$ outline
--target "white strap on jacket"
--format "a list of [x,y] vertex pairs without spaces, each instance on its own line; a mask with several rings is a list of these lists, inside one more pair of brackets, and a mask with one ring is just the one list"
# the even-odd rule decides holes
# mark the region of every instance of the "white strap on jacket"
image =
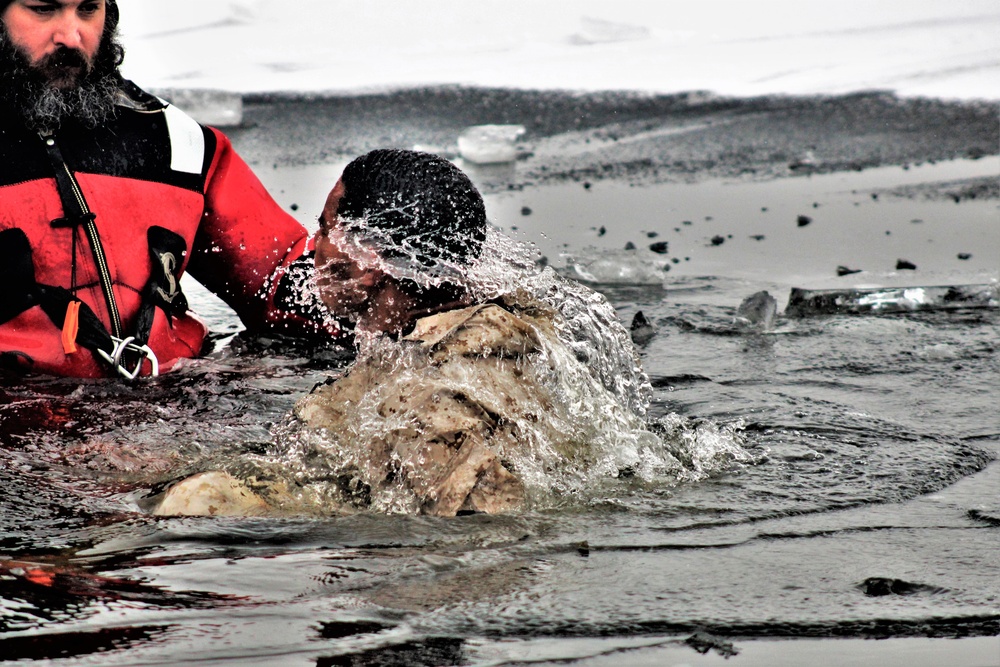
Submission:
[[171,169],[182,173],[201,174],[206,148],[202,128],[195,120],[173,105],[167,105],[163,111],[167,125],[171,148]]

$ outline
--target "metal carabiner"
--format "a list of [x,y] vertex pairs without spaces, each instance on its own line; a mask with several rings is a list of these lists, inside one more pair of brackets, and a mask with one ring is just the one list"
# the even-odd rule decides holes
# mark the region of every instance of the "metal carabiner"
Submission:
[[[144,362],[148,359],[151,365],[150,377],[157,377],[159,373],[158,360],[155,354],[148,345],[135,345],[135,337],[131,336],[124,339],[119,339],[113,336],[111,338],[115,345],[111,355],[100,349],[96,350],[121,376],[130,381],[135,379],[140,374]],[[130,371],[122,364],[121,358],[126,351],[133,352],[140,355],[135,367]]]

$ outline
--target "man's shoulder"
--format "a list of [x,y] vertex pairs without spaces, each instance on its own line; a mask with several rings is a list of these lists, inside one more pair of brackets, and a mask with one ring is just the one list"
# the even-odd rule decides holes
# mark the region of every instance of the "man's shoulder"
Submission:
[[124,80],[119,90],[119,94],[117,102],[118,106],[141,112],[154,112],[161,111],[167,106],[164,101],[152,94],[147,92],[130,80]]
[[[118,107],[134,113],[120,113],[118,120],[118,128],[130,128],[133,134],[144,134],[154,137],[158,136],[169,145],[169,164],[171,173],[189,174],[200,178],[204,176],[218,145],[216,135],[175,106],[157,96],[147,92],[128,80],[124,80],[120,88]],[[198,186],[202,186],[202,180],[197,180]]]
[[552,326],[547,319],[541,319],[538,313],[529,313],[519,308],[506,308],[494,303],[484,303],[460,309],[448,311],[425,317],[417,321],[413,331],[402,340],[417,342],[437,356],[486,356],[519,357],[541,349],[538,331]]

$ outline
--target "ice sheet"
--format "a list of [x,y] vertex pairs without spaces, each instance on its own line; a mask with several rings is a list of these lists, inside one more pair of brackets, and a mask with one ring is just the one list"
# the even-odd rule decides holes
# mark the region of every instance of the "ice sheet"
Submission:
[[844,93],[864,89],[888,89],[906,96],[996,99],[1000,93],[1000,8],[991,0],[968,0],[946,3],[935,0],[855,0],[805,2],[786,0],[680,2],[676,1],[520,0],[383,0],[362,4],[340,0],[299,0],[292,4],[271,0],[175,0],[171,3],[123,2],[121,27],[128,52],[124,72],[143,86],[155,88],[205,88],[244,92],[343,92],[434,84],[451,84],[571,90],[637,90],[664,93],[705,90],[724,95]]

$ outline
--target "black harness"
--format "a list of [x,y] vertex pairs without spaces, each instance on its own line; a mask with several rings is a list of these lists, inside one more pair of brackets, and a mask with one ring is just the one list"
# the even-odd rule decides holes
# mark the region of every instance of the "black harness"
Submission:
[[[72,235],[72,260],[70,289],[36,282],[32,250],[25,231],[16,228],[0,231],[0,285],[5,286],[0,295],[0,324],[38,304],[57,328],[62,329],[65,352],[72,353],[77,343],[92,352],[97,359],[108,364],[120,375],[131,380],[138,376],[147,361],[152,375],[158,375],[158,360],[147,344],[157,306],[170,315],[180,315],[189,308],[179,285],[179,269],[187,249],[184,239],[174,232],[158,226],[149,227],[147,237],[152,269],[150,279],[143,290],[134,333],[126,337],[113,290],[113,281],[96,223],[96,215],[90,210],[83,192],[64,159],[54,135],[41,136],[53,170],[64,216],[49,223],[56,228],[70,228]],[[86,237],[97,269],[111,324],[110,332],[90,307],[74,296],[78,290],[76,273],[78,233],[81,229]]]

